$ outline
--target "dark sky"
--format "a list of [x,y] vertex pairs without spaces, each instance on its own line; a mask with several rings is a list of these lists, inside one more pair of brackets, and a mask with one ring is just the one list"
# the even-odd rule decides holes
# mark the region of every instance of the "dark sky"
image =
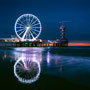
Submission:
[[41,34],[39,38],[46,40],[49,39],[54,40],[58,38],[60,38],[60,29],[59,29],[61,24],[59,22],[63,20],[64,21],[73,21],[71,22],[65,23],[66,27],[66,37],[71,41],[78,41],[85,42],[83,41],[89,42],[90,40],[90,0],[0,0],[0,37],[10,37],[11,35],[15,35],[14,29],[14,25],[17,18],[21,15],[27,13],[33,14],[38,17],[42,24],[42,30]]

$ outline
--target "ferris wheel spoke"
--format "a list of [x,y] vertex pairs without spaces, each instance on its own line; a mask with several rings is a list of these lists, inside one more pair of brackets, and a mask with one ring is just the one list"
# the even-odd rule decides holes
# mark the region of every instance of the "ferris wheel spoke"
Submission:
[[23,27],[15,27],[18,28],[25,28]]
[[16,23],[19,25],[24,27],[26,25],[23,25],[19,23]]
[[26,30],[22,31],[19,35],[20,35]]
[[31,30],[30,32],[32,37],[34,40],[34,37],[32,33],[31,34]]
[[28,17],[30,16],[27,16],[26,19],[27,24],[29,24]]
[[26,30],[23,28],[19,29],[16,31],[21,30]]
[[25,26],[25,25],[20,19],[19,21]]
[[29,22],[30,21],[26,20],[26,23],[29,24]]
[[26,22],[28,19],[28,15],[26,18]]
[[28,15],[28,19],[26,16],[26,20],[27,24],[30,24],[30,15]]
[[40,23],[36,23],[38,24],[31,25],[33,26],[40,25]]
[[39,32],[39,31],[35,29],[31,29],[38,32]]
[[21,29],[19,30],[16,31],[19,32],[24,30],[26,29]]
[[23,23],[25,20],[25,18],[24,20],[25,16],[23,16]]
[[28,25],[30,24],[29,20],[26,21]]
[[37,19],[32,23],[30,24],[32,25],[37,21],[39,21]]
[[30,16],[29,14],[29,16],[29,24],[31,19]]
[[34,18],[33,16],[32,19],[30,23],[31,24]]
[[35,28],[42,28],[40,27],[32,27]]
[[39,35],[34,32],[35,31],[30,30],[37,36],[37,35]]

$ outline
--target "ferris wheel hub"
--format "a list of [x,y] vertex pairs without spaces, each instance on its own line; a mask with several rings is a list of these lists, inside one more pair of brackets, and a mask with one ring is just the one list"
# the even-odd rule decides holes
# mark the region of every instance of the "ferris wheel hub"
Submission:
[[32,27],[28,26],[27,25],[26,30],[30,30],[31,28]]

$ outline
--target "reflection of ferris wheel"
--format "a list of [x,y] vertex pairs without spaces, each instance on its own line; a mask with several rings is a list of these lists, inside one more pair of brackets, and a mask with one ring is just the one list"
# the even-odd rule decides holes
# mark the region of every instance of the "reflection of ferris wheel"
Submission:
[[39,36],[41,32],[42,26],[41,28],[41,23],[37,17],[31,14],[24,14],[22,15],[16,20],[15,25],[15,30],[16,34],[22,41],[26,41],[27,40],[32,41],[39,37]]
[[20,82],[25,83],[32,83],[36,81],[39,77],[40,73],[40,66],[39,62],[35,60],[26,59],[20,58],[22,59],[17,60],[14,66],[14,73],[16,77],[17,77]]

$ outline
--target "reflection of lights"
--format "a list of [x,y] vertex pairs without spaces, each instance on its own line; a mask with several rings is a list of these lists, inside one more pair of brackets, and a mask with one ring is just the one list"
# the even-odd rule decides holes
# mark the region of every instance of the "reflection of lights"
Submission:
[[55,61],[56,67],[58,63],[58,59],[56,57]]
[[47,48],[50,49],[50,47]]
[[40,62],[42,62],[42,53],[40,53]]
[[58,61],[61,57],[60,56],[58,57],[57,53],[55,57],[55,63],[57,67]]
[[63,72],[64,71],[63,62],[64,61],[61,61],[60,70],[60,72]]
[[50,61],[50,52],[48,50],[47,55],[47,62],[49,65]]
[[42,61],[42,55],[41,54],[44,49],[42,48],[36,48],[38,47],[32,48],[34,47],[30,48],[24,47],[26,48],[14,48],[14,50],[15,50],[13,54],[14,54],[15,58],[15,60],[19,59],[20,57],[24,57],[28,58],[31,57],[31,60],[35,60]]
[[36,81],[37,80],[38,80],[40,73],[41,69],[40,68],[40,63],[36,60],[30,60],[30,58],[25,59],[27,58],[19,58],[21,59],[17,60],[14,66],[14,73],[16,77],[17,77],[20,82],[25,83],[32,83]]
[[36,60],[37,58],[36,59],[36,54],[33,54],[32,56],[32,60]]
[[5,60],[7,57],[7,55],[5,51],[4,58]]
[[41,48],[37,47],[39,48],[35,47],[25,47],[23,48],[14,48],[15,51],[19,51],[26,52],[24,51],[29,52],[31,52],[32,50],[33,53],[39,51],[37,52],[41,52],[45,49],[43,48]]

